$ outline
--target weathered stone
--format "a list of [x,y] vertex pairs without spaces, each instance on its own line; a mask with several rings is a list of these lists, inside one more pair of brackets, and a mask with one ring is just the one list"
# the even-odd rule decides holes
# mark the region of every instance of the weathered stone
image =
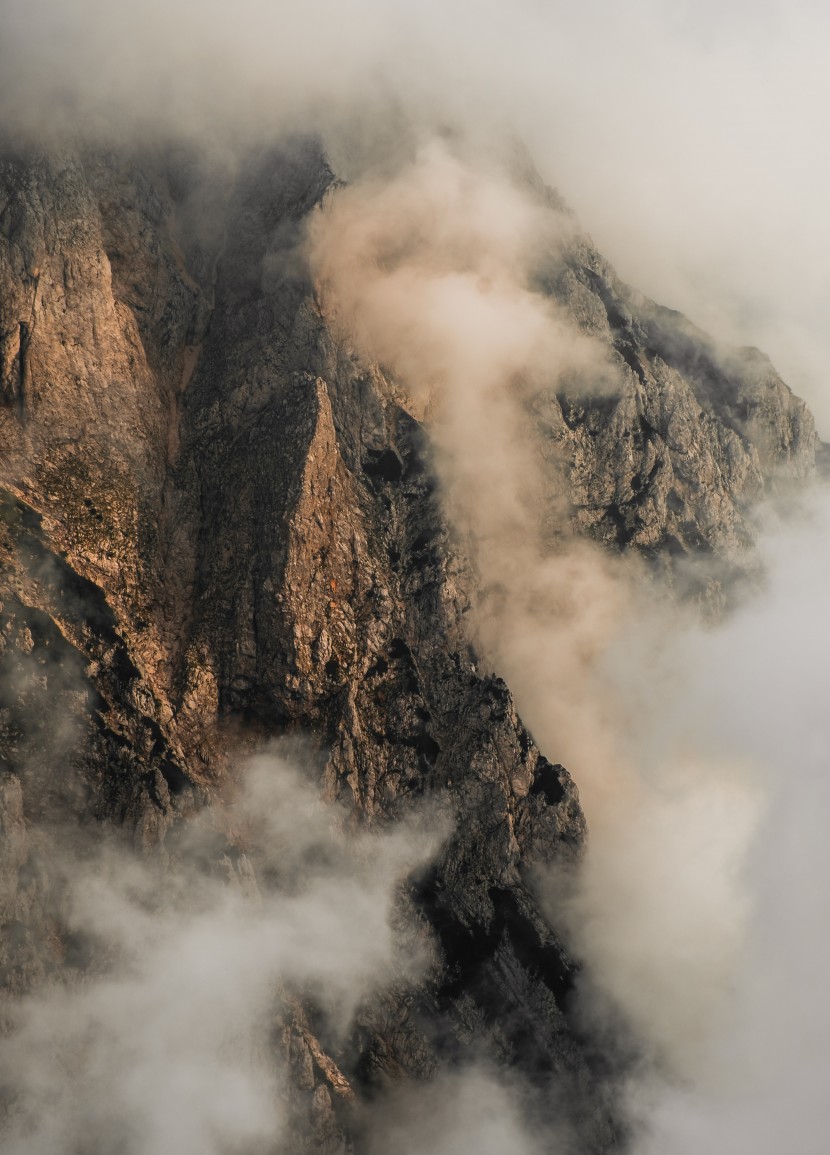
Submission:
[[[452,547],[429,463],[428,435],[377,367],[365,366],[337,342],[320,311],[299,248],[305,219],[335,179],[314,142],[298,141],[256,158],[231,184],[183,156],[8,156],[0,170],[0,686],[0,910],[4,921],[2,976],[11,994],[73,964],[61,925],[61,888],[51,873],[48,827],[83,831],[103,821],[151,852],[223,782],[229,756],[285,732],[308,732],[325,755],[324,787],[369,823],[389,823],[425,794],[453,820],[453,831],[438,859],[400,900],[435,942],[437,962],[422,985],[394,984],[361,1010],[351,1038],[335,1063],[308,1007],[288,1013],[281,1038],[316,1149],[347,1150],[348,1102],[404,1077],[427,1078],[440,1065],[483,1055],[520,1067],[539,1088],[563,1088],[590,1150],[608,1150],[616,1131],[607,1080],[568,1016],[576,966],[535,904],[528,877],[534,863],[577,860],[586,830],[575,787],[564,769],[546,761],[523,726],[504,682],[477,671],[463,622],[472,595],[470,564]],[[575,526],[611,548],[634,548],[670,567],[672,555],[708,552],[736,565],[750,543],[747,508],[768,486],[810,475],[819,449],[811,416],[755,351],[723,352],[684,320],[624,287],[587,240],[577,235],[539,277],[579,325],[609,345],[623,384],[612,399],[545,393],[531,400],[541,454],[568,477]]]

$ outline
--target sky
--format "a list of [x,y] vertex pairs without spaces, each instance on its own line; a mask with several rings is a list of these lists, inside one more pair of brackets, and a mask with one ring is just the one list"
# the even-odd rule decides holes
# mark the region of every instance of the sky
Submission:
[[421,0],[279,3],[215,0],[142,0],[126,6],[95,0],[5,0],[0,63],[0,113],[7,124],[91,131],[122,119],[155,131],[195,133],[205,139],[267,137],[285,126],[314,125],[337,139],[347,121],[378,129],[395,108],[408,116],[459,123],[482,134],[509,126],[523,136],[545,177],[558,187],[622,278],[726,340],[762,347],[817,414],[820,429],[830,436],[830,390],[826,383],[830,335],[825,319],[830,293],[826,255],[830,242],[830,154],[824,144],[830,97],[826,65],[830,12],[814,0],[686,4],[677,0],[588,0],[578,5],[558,0]]
[[548,123],[527,128],[544,166],[622,276],[659,301],[687,312],[694,321],[724,339],[759,346],[769,353],[789,383],[811,403],[826,437],[830,431],[830,398],[826,369],[830,347],[825,319],[830,299],[830,226],[825,208],[830,192],[830,155],[822,143],[830,104],[830,84],[824,62],[830,15],[821,4],[669,4],[640,0],[626,5],[579,5],[567,18],[566,49],[554,63],[556,93]]

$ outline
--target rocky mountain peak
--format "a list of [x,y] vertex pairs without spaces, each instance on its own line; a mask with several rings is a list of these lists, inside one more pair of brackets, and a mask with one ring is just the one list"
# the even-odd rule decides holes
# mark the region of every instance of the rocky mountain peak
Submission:
[[[180,833],[232,785],[241,759],[277,739],[305,737],[304,759],[324,795],[358,827],[387,829],[428,803],[449,830],[434,858],[402,883],[397,903],[434,954],[417,980],[402,975],[362,1001],[349,1028],[338,1036],[307,992],[287,989],[268,1012],[278,1025],[272,1047],[289,1072],[295,1126],[315,1152],[359,1149],[363,1105],[387,1087],[477,1058],[519,1071],[581,1129],[585,1151],[610,1151],[620,1139],[614,1079],[573,1009],[577,965],[534,894],[534,867],[578,862],[587,832],[577,790],[555,749],[540,750],[518,715],[510,689],[477,650],[467,622],[477,595],[477,570],[447,512],[428,418],[395,375],[345,342],[316,291],[305,246],[307,222],[338,183],[317,143],[295,139],[251,158],[230,176],[188,152],[7,152],[0,164],[0,596],[0,960],[7,1008],[26,990],[95,972],[103,963],[93,938],[74,931],[63,864],[65,843],[83,858],[104,830],[163,864],[175,859]],[[535,288],[605,351],[619,385],[609,394],[538,388],[523,399],[533,454],[566,509],[568,529],[614,552],[639,553],[661,582],[694,573],[693,594],[717,602],[730,575],[751,563],[752,510],[764,493],[814,476],[822,450],[811,415],[758,350],[724,350],[683,317],[630,290],[572,222],[558,249],[534,270]],[[232,828],[218,835],[211,857],[243,882],[256,854]],[[562,204],[542,190],[542,211],[562,216]]]

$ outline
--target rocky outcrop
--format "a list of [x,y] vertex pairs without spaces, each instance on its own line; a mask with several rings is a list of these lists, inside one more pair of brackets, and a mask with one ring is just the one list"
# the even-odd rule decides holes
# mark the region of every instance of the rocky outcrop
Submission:
[[[393,821],[425,794],[453,818],[453,832],[430,870],[412,879],[407,901],[433,937],[438,961],[422,985],[393,987],[361,1012],[348,1042],[331,1054],[311,1006],[287,1001],[280,1034],[318,1150],[341,1148],[355,1100],[403,1076],[427,1077],[435,1066],[482,1054],[523,1069],[538,1088],[564,1087],[589,1150],[608,1150],[615,1138],[612,1091],[567,1011],[576,966],[537,907],[527,878],[534,863],[578,858],[586,827],[573,782],[535,747],[502,680],[478,670],[463,623],[472,596],[469,564],[451,544],[430,464],[428,434],[378,368],[361,363],[337,343],[318,305],[299,247],[305,220],[335,179],[314,142],[297,141],[257,157],[230,183],[187,154],[7,155],[0,168],[0,562],[0,772],[2,975],[10,993],[85,959],[61,928],[61,883],[52,866],[50,830],[81,841],[98,822],[113,826],[151,852],[226,780],[230,755],[287,732],[311,734],[322,752],[324,788],[371,824]],[[810,415],[757,352],[722,352],[684,320],[622,286],[587,240],[577,236],[539,278],[582,327],[608,344],[624,385],[611,399],[539,394],[532,401],[542,451],[566,463],[576,527],[613,548],[635,548],[656,559],[704,551],[732,559],[747,547],[749,504],[778,479],[802,479],[814,469],[818,444]]]
[[554,271],[541,279],[543,286],[563,305],[581,328],[611,347],[619,371],[617,388],[608,397],[544,396],[536,400],[536,414],[543,432],[569,461],[575,525],[612,548],[632,548],[662,562],[673,557],[699,557],[704,553],[736,564],[752,542],[751,506],[773,487],[796,483],[814,474],[820,447],[813,418],[805,404],[788,389],[767,359],[755,349],[723,349],[678,313],[656,305],[622,283],[585,237],[576,236]]

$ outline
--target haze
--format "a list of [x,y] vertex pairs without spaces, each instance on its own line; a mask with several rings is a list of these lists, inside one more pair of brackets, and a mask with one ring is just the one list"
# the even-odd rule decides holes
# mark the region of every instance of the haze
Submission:
[[830,12],[816,2],[728,3],[636,0],[624,5],[594,0],[579,5],[533,0],[435,3],[313,0],[304,4],[179,0],[113,5],[100,0],[6,0],[0,54],[0,114],[8,125],[107,132],[128,122],[150,132],[193,133],[214,143],[315,126],[342,140],[343,127],[359,121],[363,139],[380,135],[393,112],[407,122],[455,124],[489,135],[497,127],[522,134],[547,179],[557,185],[623,278],[727,340],[763,347],[793,388],[808,399],[823,429],[830,430],[830,398],[824,384],[830,342],[824,317],[830,292],[824,254],[830,241],[830,161],[823,142],[830,95],[825,64]]

